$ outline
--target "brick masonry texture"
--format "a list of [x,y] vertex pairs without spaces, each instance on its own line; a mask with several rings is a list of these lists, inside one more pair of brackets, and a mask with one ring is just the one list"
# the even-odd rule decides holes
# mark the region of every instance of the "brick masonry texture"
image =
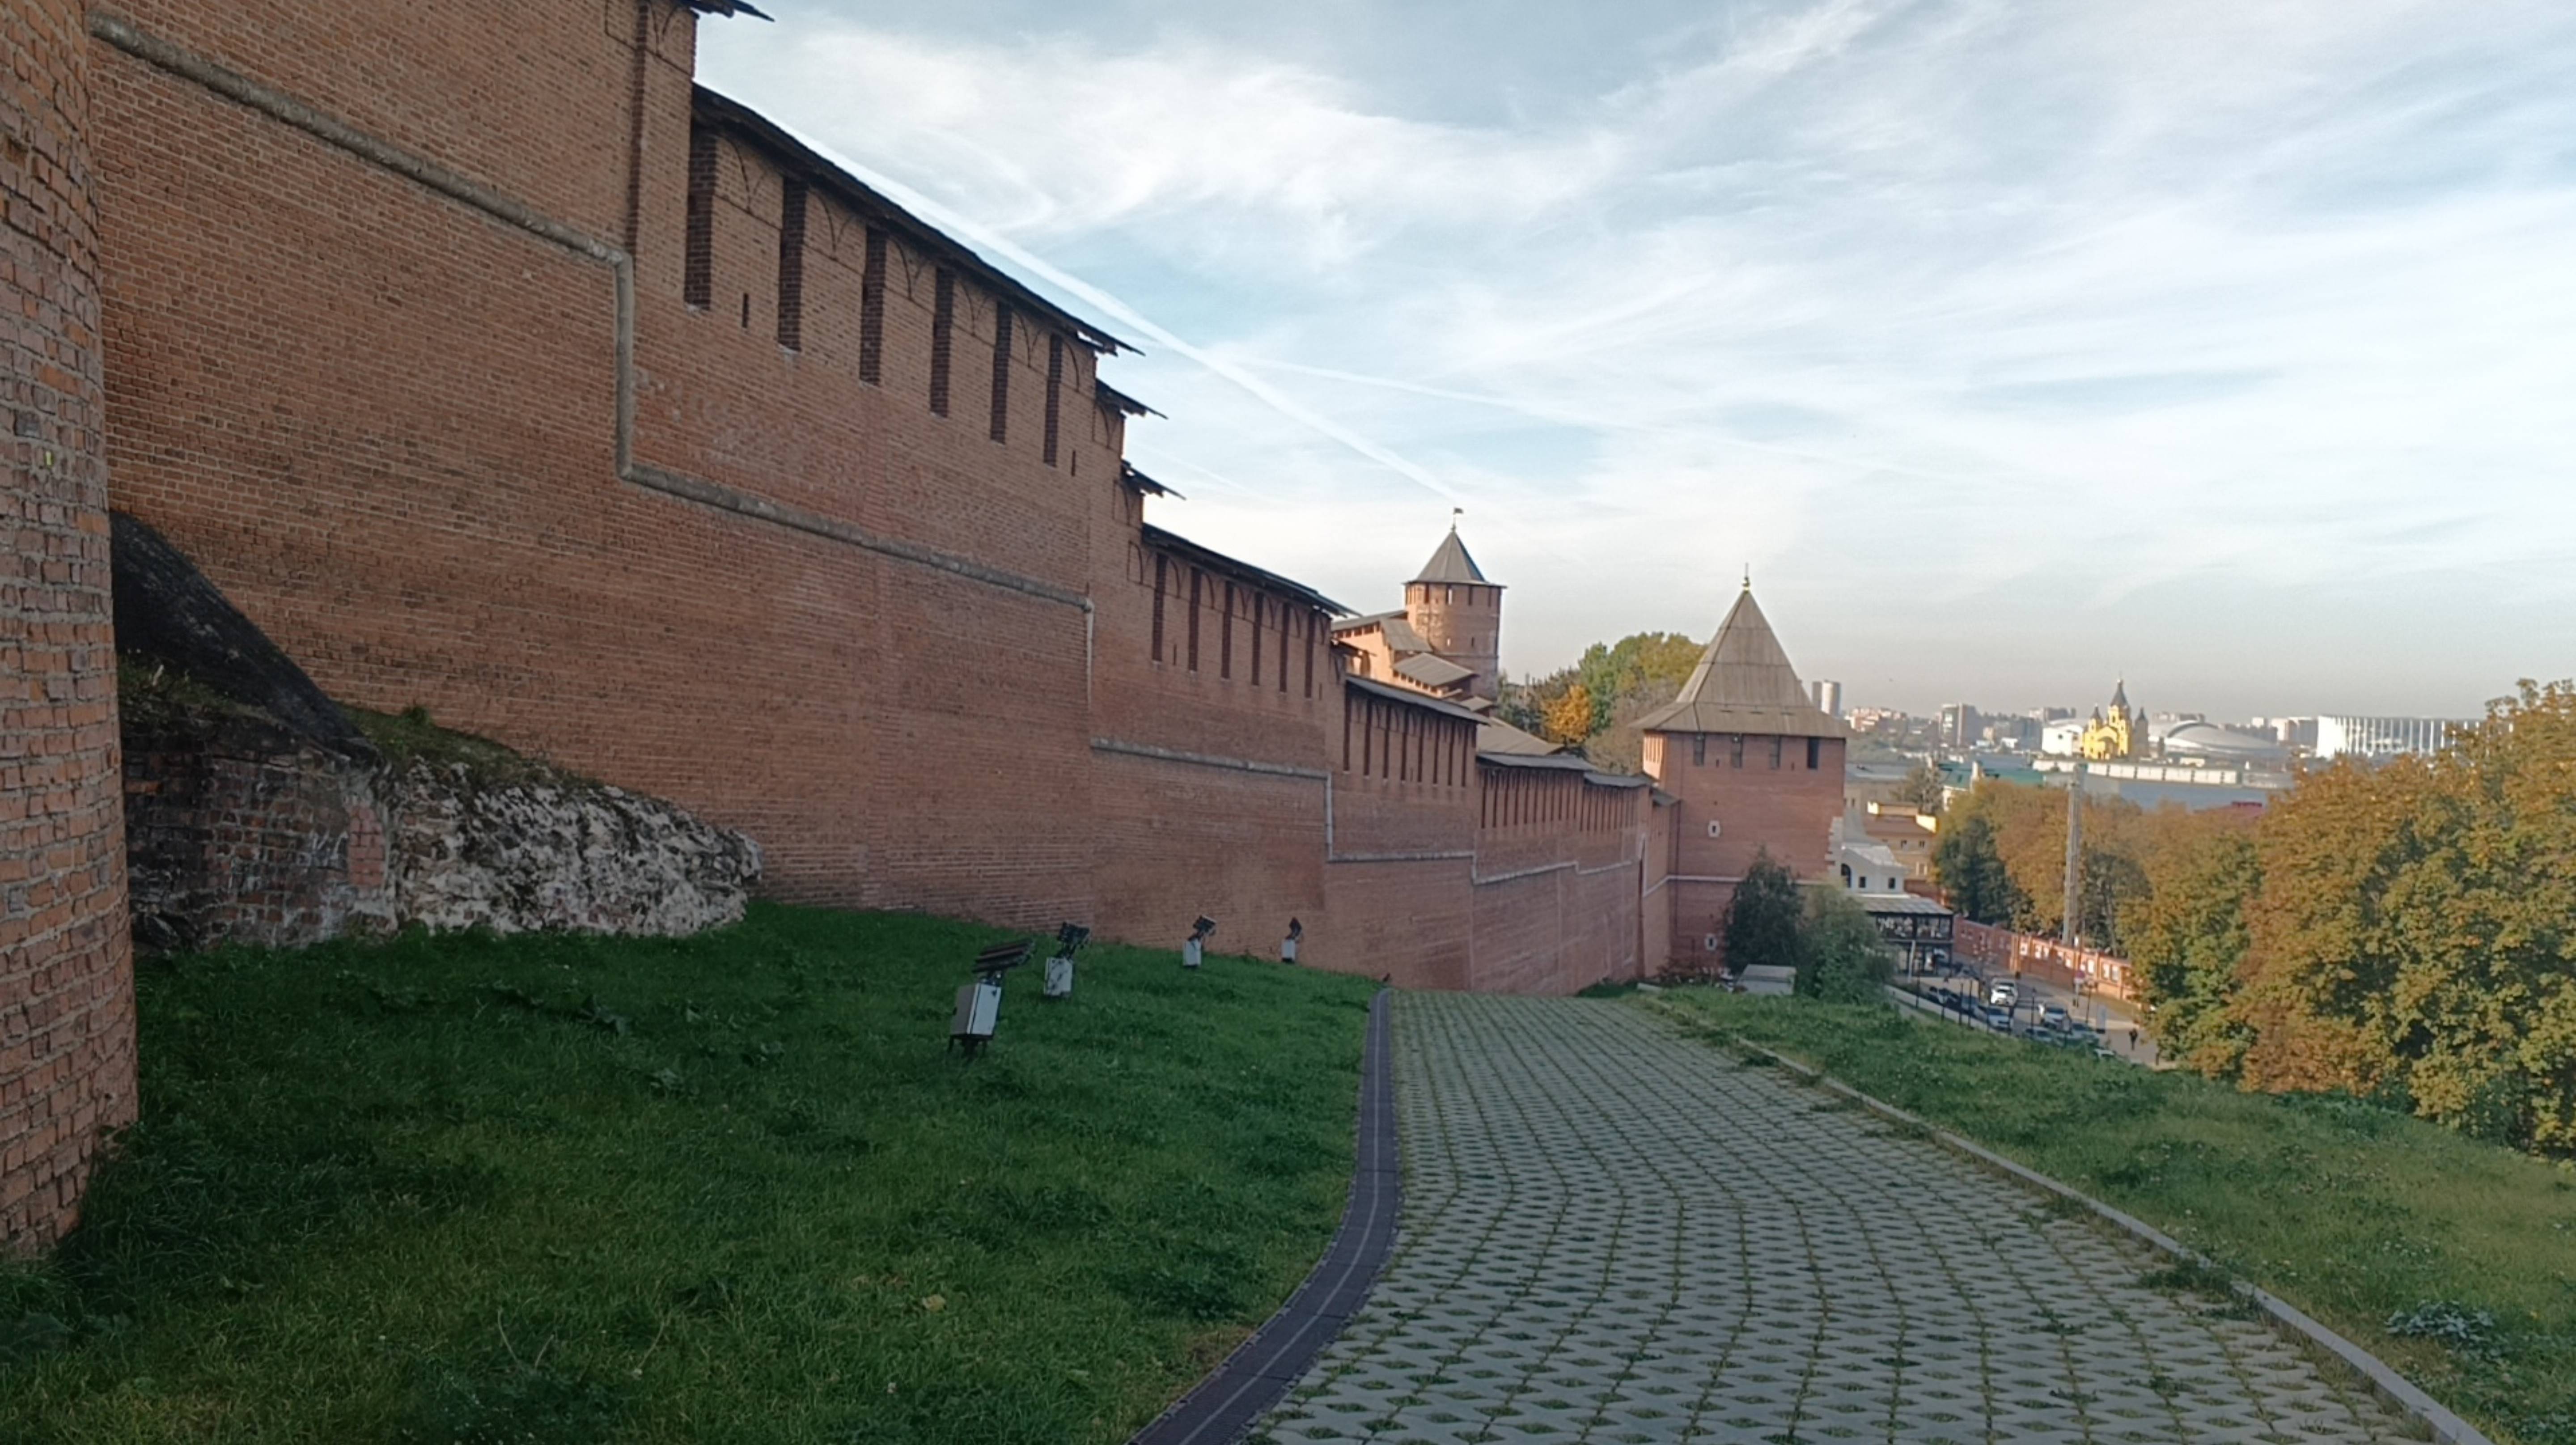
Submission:
[[91,182],[92,73],[81,8],[70,0],[12,0],[0,9],[0,371],[5,482],[0,482],[0,1251],[26,1251],[51,1241],[74,1222],[81,1189],[105,1134],[133,1118],[135,1087],[131,979],[121,854],[102,408],[97,220]]
[[1831,826],[1841,807],[1846,742],[1837,738],[1816,739],[1817,767],[1807,767],[1808,738],[1712,735],[1648,735],[1645,768],[1679,803],[1673,810],[1669,880],[1671,935],[1659,972],[1676,977],[1705,977],[1723,964],[1723,921],[1736,885],[1762,851],[1804,878],[1832,877]]
[[[1121,460],[1131,406],[1097,384],[1107,339],[827,165],[751,111],[693,86],[697,12],[672,0],[460,0],[436,7],[316,6],[297,0],[138,0],[84,17],[69,0],[12,0],[9,286],[34,299],[14,328],[12,614],[29,667],[13,674],[7,866],[11,1055],[0,1058],[0,1113],[9,1194],[55,1230],[89,1138],[132,1105],[104,574],[104,496],[161,532],[336,699],[389,712],[409,707],[758,839],[766,892],[796,902],[933,911],[1034,928],[1089,919],[1105,938],[1174,943],[1201,912],[1220,919],[1220,949],[1270,955],[1296,918],[1306,962],[1424,987],[1558,992],[1650,971],[1680,948],[1658,867],[1694,865],[1671,803],[1639,788],[1484,763],[1456,710],[1346,688],[1321,598],[1153,531]],[[1430,626],[1480,659],[1498,646],[1501,591],[1486,588]],[[321,898],[296,907],[363,920],[365,907]],[[1781,815],[1803,837],[1803,791]]]
[[129,896],[136,944],[146,953],[230,944],[299,945],[346,934],[390,931],[395,925],[394,891],[388,861],[389,798],[380,769],[337,759],[262,716],[208,710],[141,707],[130,697],[124,731],[124,802]]
[[[1545,808],[1483,805],[1524,785],[1475,763],[1471,728],[1428,707],[1346,698],[1325,612],[1290,583],[1156,546],[1121,468],[1126,411],[1094,395],[1101,339],[691,82],[697,16],[664,1],[536,8],[489,3],[318,20],[303,6],[144,0],[127,14],[163,51],[99,45],[111,456],[119,504],[161,530],[336,698],[384,710],[423,705],[442,721],[686,807],[763,844],[766,889],[791,900],[942,911],[1032,927],[1088,919],[1107,937],[1174,942],[1200,912],[1220,918],[1222,947],[1269,955],[1296,918],[1309,962],[1425,985],[1564,991],[1641,966],[1644,794],[1556,777]],[[386,150],[416,155],[562,228],[632,251],[632,434],[620,451],[617,270],[210,86],[168,53],[238,74]],[[944,354],[944,416],[932,408],[934,354]],[[1461,642],[1491,650],[1498,611]]]

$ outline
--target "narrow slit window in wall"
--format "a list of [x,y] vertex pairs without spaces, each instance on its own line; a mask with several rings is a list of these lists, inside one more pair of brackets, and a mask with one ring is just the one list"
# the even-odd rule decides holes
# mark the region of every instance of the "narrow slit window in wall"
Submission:
[[1263,630],[1266,620],[1266,599],[1256,591],[1252,596],[1250,623],[1251,657],[1248,677],[1257,688],[1262,676],[1263,646]]
[[1820,767],[1821,739],[1811,737],[1806,740],[1806,766],[1808,770],[1816,770]]
[[789,177],[783,184],[779,236],[777,341],[782,348],[801,351],[805,248],[809,191],[806,181]]
[[1203,574],[1193,567],[1190,578],[1189,621],[1187,632],[1187,664],[1189,671],[1199,671],[1199,650],[1202,606]]
[[1223,607],[1220,623],[1220,678],[1230,679],[1233,650],[1233,626],[1237,604],[1236,585],[1228,581],[1223,594]]
[[1693,734],[1693,761],[1695,765],[1706,766],[1706,748],[1707,738],[1705,734]]
[[997,305],[993,362],[989,435],[992,441],[999,443],[1007,440],[1008,400],[1013,332],[1013,316],[1007,307]]
[[1059,455],[1061,389],[1066,345],[1061,335],[1050,333],[1042,441],[1042,461],[1049,466],[1057,466]]
[[1733,735],[1730,741],[1730,767],[1741,768],[1744,764],[1744,739],[1742,735]]
[[955,315],[955,275],[942,268],[935,275],[929,391],[929,404],[933,414],[943,417],[949,415],[953,331]]
[[1153,660],[1158,664],[1164,663],[1165,621],[1165,604],[1168,579],[1168,559],[1158,554],[1155,559],[1151,624]]
[[1315,637],[1318,629],[1316,615],[1310,611],[1306,613],[1303,629],[1303,697],[1311,699],[1314,695]]
[[862,273],[859,354],[860,380],[871,385],[882,384],[885,294],[889,239],[886,232],[871,228],[866,232],[865,257]]
[[1777,769],[1781,766],[1783,750],[1783,740],[1775,735],[1770,741],[1770,752],[1769,765],[1772,769]]
[[719,135],[712,127],[697,124],[691,131],[685,214],[684,267],[684,303],[693,308],[708,308],[712,300],[712,257],[714,206],[719,156]]

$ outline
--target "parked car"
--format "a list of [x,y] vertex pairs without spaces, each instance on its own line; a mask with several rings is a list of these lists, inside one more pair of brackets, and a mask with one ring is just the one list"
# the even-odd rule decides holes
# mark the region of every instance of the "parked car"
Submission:
[[2019,986],[2017,981],[2007,978],[1992,981],[1988,986],[1986,1000],[1989,1006],[2007,1008],[2014,1006],[2019,1000]]
[[2053,1028],[2064,1029],[2073,1027],[2073,1021],[2065,1007],[2052,1004],[2044,1006],[2041,1012],[2041,1023]]
[[2009,1033],[2012,1028],[2012,1015],[2007,1009],[1989,1007],[1983,1011],[1983,1019],[1987,1027],[1995,1031]]

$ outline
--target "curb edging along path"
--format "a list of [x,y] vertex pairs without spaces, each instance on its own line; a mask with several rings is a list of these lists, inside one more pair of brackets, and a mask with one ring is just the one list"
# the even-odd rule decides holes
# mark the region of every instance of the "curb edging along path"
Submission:
[[[1655,1010],[1689,1031],[1722,1036],[1889,1120],[1921,1130],[1934,1141],[2038,1191],[2079,1205],[2121,1230],[2176,1259],[2207,1269],[2217,1268],[2212,1260],[2141,1220],[1905,1110],[1875,1098],[1809,1064],[1735,1034],[1693,1020],[1671,1019],[1666,1010]],[[2235,1279],[2232,1286],[2263,1311],[2274,1325],[2341,1363],[2386,1402],[2426,1429],[2438,1445],[2495,1445],[2489,1437],[2367,1351],[2284,1300],[2244,1280]]]
[[1382,989],[1371,999],[1358,1110],[1356,1165],[1343,1219],[1325,1254],[1289,1301],[1192,1389],[1131,1439],[1130,1445],[1223,1445],[1238,1439],[1277,1402],[1364,1303],[1393,1246],[1402,1192],[1392,1081],[1389,990]]

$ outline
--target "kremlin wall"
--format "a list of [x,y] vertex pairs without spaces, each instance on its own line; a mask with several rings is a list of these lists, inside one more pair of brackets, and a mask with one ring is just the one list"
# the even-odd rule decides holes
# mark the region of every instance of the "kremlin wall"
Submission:
[[692,76],[698,24],[742,23],[735,0],[466,0],[427,9],[145,0],[85,13],[73,0],[14,0],[1,24],[7,148],[12,436],[0,648],[11,658],[0,790],[0,1232],[39,1243],[66,1228],[98,1134],[131,1116],[134,1071],[105,576],[108,504],[155,527],[337,700],[389,711],[424,705],[439,721],[682,806],[759,841],[770,896],[838,907],[924,910],[1036,929],[1085,920],[1106,938],[1176,944],[1201,912],[1219,920],[1216,950],[1270,956],[1296,918],[1305,962],[1418,987],[1559,993],[1606,979],[1711,972],[1727,897],[1758,848],[1823,877],[1842,793],[1843,726],[1812,706],[1747,590],[1678,701],[1648,722],[1647,777],[1612,775],[1493,721],[1503,597],[1452,533],[1392,612],[1364,616],[1286,577],[1199,546],[1146,517],[1165,489],[1124,462],[1125,428],[1147,412],[1098,377],[1122,341],[1031,291]]

